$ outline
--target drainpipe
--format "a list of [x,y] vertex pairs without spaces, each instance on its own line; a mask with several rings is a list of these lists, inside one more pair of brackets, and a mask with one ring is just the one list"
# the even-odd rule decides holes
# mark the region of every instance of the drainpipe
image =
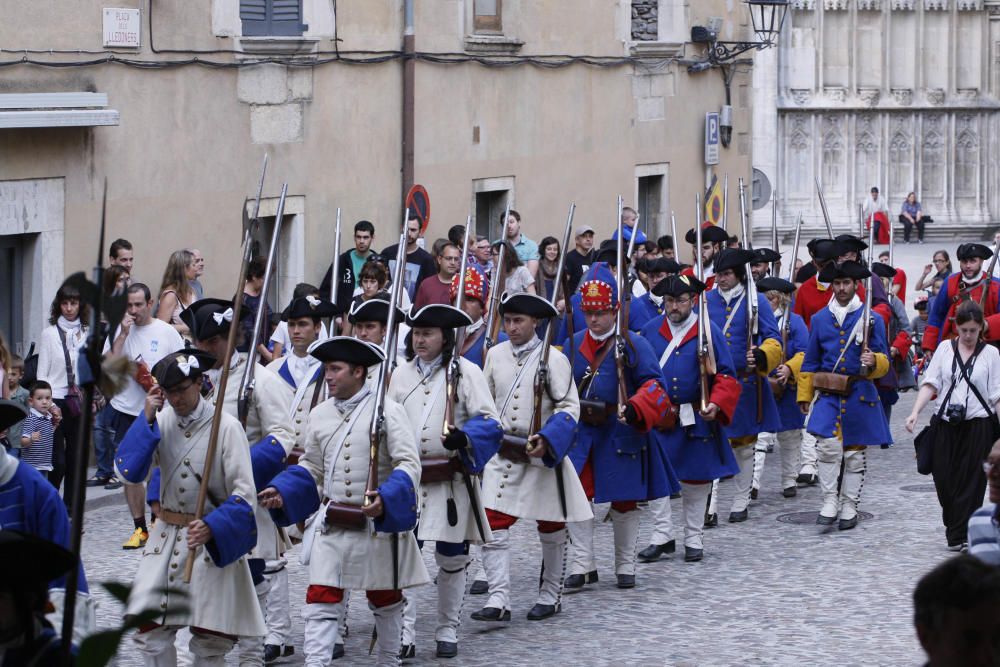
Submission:
[[415,81],[415,61],[413,57],[415,52],[414,7],[414,0],[404,0],[403,67],[402,108],[402,198],[405,198],[407,192],[414,182],[414,103]]

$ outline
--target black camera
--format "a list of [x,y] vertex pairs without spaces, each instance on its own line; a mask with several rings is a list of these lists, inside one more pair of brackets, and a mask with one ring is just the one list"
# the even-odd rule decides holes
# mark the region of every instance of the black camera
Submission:
[[965,420],[966,410],[965,404],[949,404],[945,411],[945,419],[950,422],[959,422]]

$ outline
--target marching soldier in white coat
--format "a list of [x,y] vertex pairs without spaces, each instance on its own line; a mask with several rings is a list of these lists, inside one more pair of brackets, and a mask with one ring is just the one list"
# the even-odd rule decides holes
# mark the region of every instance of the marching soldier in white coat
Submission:
[[[339,310],[330,302],[309,295],[293,299],[281,316],[286,325],[291,348],[288,354],[271,362],[267,367],[283,380],[290,400],[289,417],[294,421],[295,447],[286,459],[293,464],[302,453],[310,411],[326,397],[322,362],[308,354],[308,347],[319,339],[323,328],[322,319],[336,316]],[[260,588],[266,588],[265,620],[267,625],[267,635],[264,642],[264,663],[268,664],[294,653],[294,648],[288,644],[291,628],[288,588],[287,559],[283,553],[278,559],[265,561],[264,582]]]
[[[236,418],[223,412],[208,487],[206,514],[197,521],[194,515],[201,476],[204,471],[214,410],[200,395],[202,373],[216,362],[211,356],[186,350],[166,356],[151,369],[157,383],[148,393],[143,416],[135,420],[117,451],[115,462],[118,474],[132,484],[144,480],[153,464],[162,470],[159,497],[161,505],[159,517],[144,549],[125,613],[133,616],[150,609],[159,611],[154,621],[142,627],[134,637],[148,667],[176,666],[175,634],[181,627],[191,627],[190,651],[195,665],[222,666],[237,637],[263,637],[265,630],[246,555],[256,542],[255,513],[256,497],[246,437]],[[197,548],[190,585],[182,582],[190,548]],[[166,589],[180,589],[187,597],[172,595]]]
[[[474,620],[493,622],[510,621],[510,546],[509,529],[518,519],[535,520],[542,549],[543,570],[536,603],[526,616],[529,621],[547,619],[560,611],[565,566],[566,522],[586,521],[594,516],[574,467],[566,455],[574,442],[579,411],[579,401],[568,359],[555,348],[550,350],[541,404],[541,414],[533,419],[535,382],[543,345],[535,333],[540,320],[557,316],[556,309],[540,296],[523,293],[503,296],[499,307],[509,340],[490,348],[483,372],[496,402],[505,435],[499,451],[487,464],[483,480],[483,497],[494,540],[483,546],[481,555],[489,586],[489,598],[484,608],[472,614]],[[533,433],[532,421],[542,425]]]
[[[492,396],[480,368],[472,362],[456,356],[456,331],[469,325],[472,319],[463,311],[451,305],[431,304],[406,316],[410,331],[406,339],[406,361],[393,372],[388,397],[404,406],[419,447],[422,467],[417,532],[418,544],[434,540],[437,565],[438,620],[435,634],[437,657],[454,658],[458,653],[457,633],[465,588],[470,544],[483,544],[493,539],[482,503],[478,475],[497,451],[503,434]],[[416,597],[408,593],[405,607],[402,658],[415,657]]]
[[[420,481],[420,457],[405,410],[395,401],[383,400],[365,383],[366,369],[385,360],[383,351],[372,344],[341,336],[316,343],[309,352],[325,364],[325,377],[330,397],[312,411],[302,459],[275,477],[259,497],[280,526],[315,518],[305,526],[301,560],[310,568],[305,605],[303,609],[305,665],[311,666],[328,665],[338,634],[329,630],[344,612],[344,591],[364,590],[375,616],[377,665],[397,665],[402,633],[403,589],[425,584],[430,581],[412,530],[416,522],[417,506],[416,490]],[[377,430],[376,488],[366,493],[370,461],[371,429]]]
[[[256,489],[261,490],[282,468],[295,443],[293,420],[291,416],[291,398],[283,380],[276,373],[258,364],[254,369],[254,389],[247,408],[246,431]],[[213,407],[216,401],[215,388],[219,381],[230,327],[233,323],[232,302],[208,298],[197,301],[181,314],[196,341],[196,347],[216,358],[214,367],[206,371],[204,393],[206,399]],[[263,508],[258,507],[256,512],[257,526],[257,544],[250,556],[250,565],[262,612],[266,608],[269,583],[264,574],[267,561],[276,561],[291,546]],[[224,407],[228,414],[237,417],[241,381],[247,366],[247,356],[234,351],[230,361],[230,380],[227,384]],[[264,637],[240,641],[240,660],[242,665],[262,665],[264,657]]]
[[[352,305],[348,317],[352,327],[351,335],[359,340],[372,343],[378,346],[384,346],[390,306],[389,301],[382,299],[370,299]],[[373,389],[380,365],[376,365],[368,369],[367,380]],[[403,322],[406,316],[405,312],[397,307],[397,322]]]

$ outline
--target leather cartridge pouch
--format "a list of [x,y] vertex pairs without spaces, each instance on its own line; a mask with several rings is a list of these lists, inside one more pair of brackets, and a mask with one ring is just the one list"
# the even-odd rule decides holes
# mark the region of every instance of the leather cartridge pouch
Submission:
[[768,377],[768,383],[775,399],[780,400],[783,396],[788,385],[779,382],[776,378]]
[[528,463],[530,458],[527,454],[526,450],[527,446],[527,439],[522,437],[504,434],[498,454],[502,457],[515,463]]
[[813,389],[840,396],[848,396],[855,378],[851,376],[837,373],[825,372],[816,372],[813,375]]
[[604,426],[609,418],[617,413],[617,404],[580,398],[580,421],[586,424],[594,426]]
[[326,507],[325,521],[327,526],[333,526],[349,530],[367,530],[367,518],[362,511],[362,507],[358,505],[352,505],[330,501]]
[[422,459],[421,464],[421,484],[427,483],[446,482],[454,480],[454,474],[463,472],[464,466],[460,459],[457,457],[435,457]]

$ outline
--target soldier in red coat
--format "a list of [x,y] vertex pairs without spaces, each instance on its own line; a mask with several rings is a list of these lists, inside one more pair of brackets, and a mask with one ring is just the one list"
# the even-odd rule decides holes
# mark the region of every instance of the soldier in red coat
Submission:
[[[715,263],[719,255],[729,239],[728,234],[720,227],[707,222],[702,225],[702,246],[699,253],[703,266],[705,289],[710,290],[714,284]],[[693,246],[696,242],[696,233],[693,228],[686,233],[685,240]],[[690,277],[695,277],[694,267],[689,267],[681,273]]]
[[[1000,282],[995,278],[988,278],[982,267],[984,260],[991,258],[993,254],[990,249],[979,243],[961,244],[957,251],[961,271],[949,276],[928,309],[929,315],[921,346],[929,358],[941,341],[955,338],[954,314],[959,303],[970,300],[982,304],[985,319],[984,338],[989,341],[1000,341]],[[983,305],[983,289],[988,284],[989,292]]]

